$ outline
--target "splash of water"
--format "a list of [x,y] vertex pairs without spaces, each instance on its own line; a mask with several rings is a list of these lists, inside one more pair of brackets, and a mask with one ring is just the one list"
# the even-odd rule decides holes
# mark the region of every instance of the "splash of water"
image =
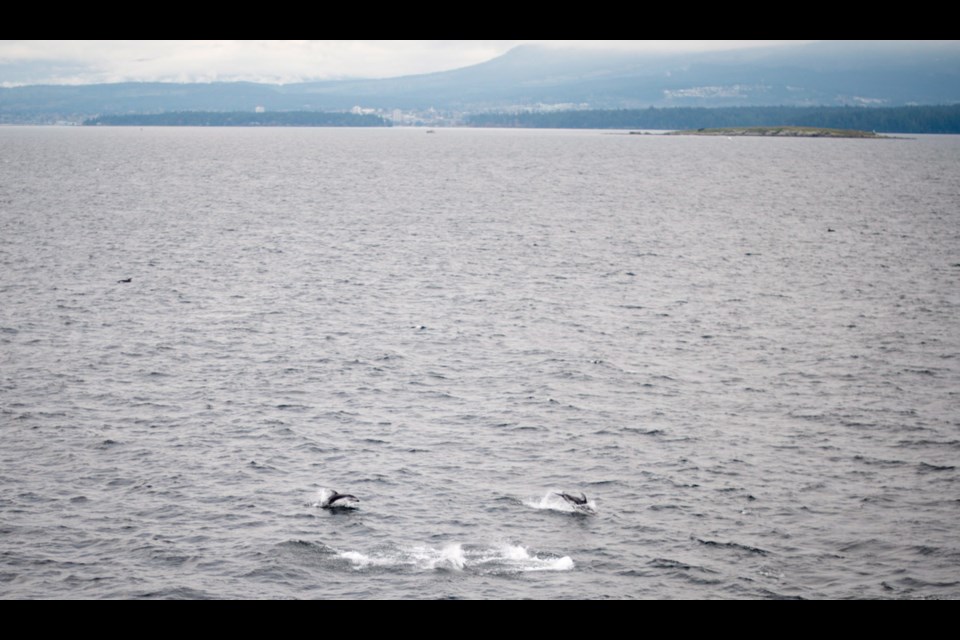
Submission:
[[381,568],[397,570],[411,570],[417,572],[440,571],[471,571],[483,574],[499,574],[535,571],[565,571],[574,569],[574,561],[568,556],[540,555],[529,551],[526,547],[519,545],[482,546],[465,549],[461,543],[452,543],[439,548],[424,546],[381,550],[369,553],[350,551],[339,553],[338,557],[348,561],[354,570],[363,570],[371,568]]

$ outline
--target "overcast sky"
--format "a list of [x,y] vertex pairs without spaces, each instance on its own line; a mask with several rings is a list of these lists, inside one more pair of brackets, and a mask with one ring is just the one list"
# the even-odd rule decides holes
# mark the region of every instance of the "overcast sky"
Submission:
[[558,46],[621,48],[652,51],[697,51],[767,45],[788,41],[623,41],[428,40],[250,41],[225,40],[221,41],[48,40],[44,41],[0,40],[0,87],[27,84],[80,84],[127,81],[172,81],[176,82],[247,81],[283,83],[352,77],[379,78],[446,70],[484,62],[521,44],[536,43]]

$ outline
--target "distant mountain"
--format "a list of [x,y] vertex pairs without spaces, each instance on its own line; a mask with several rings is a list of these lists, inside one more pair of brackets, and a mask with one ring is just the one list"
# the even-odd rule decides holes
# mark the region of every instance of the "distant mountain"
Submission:
[[50,121],[60,119],[78,121],[98,115],[184,111],[252,111],[258,107],[271,111],[338,111],[360,106],[366,109],[415,111],[434,110],[464,114],[494,111],[545,110],[568,108],[611,109],[680,106],[685,107],[851,105],[882,106],[960,103],[960,44],[956,41],[905,42],[835,41],[706,53],[659,54],[618,51],[565,50],[534,46],[521,46],[488,62],[450,71],[378,80],[343,80],[280,85],[249,83],[130,83],[71,86],[52,85],[0,88],[0,122]]

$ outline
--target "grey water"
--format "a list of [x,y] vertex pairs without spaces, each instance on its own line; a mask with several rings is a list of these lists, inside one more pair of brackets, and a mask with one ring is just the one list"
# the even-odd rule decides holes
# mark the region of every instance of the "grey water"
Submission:
[[[363,129],[237,129],[0,127],[0,594],[2,598],[590,599],[959,598],[960,577],[960,136],[864,140],[665,137],[590,131]],[[353,509],[320,509],[319,496],[331,489],[359,497]],[[554,493],[586,493],[591,509],[580,511]]]

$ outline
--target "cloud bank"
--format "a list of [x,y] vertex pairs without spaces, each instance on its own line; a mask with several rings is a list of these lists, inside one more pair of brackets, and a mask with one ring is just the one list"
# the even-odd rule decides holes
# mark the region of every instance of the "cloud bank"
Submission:
[[549,46],[628,49],[650,51],[697,51],[767,45],[784,41],[567,41],[501,40],[202,40],[156,41],[125,40],[0,40],[0,85],[7,86],[30,84],[85,84],[138,81],[188,82],[241,81],[281,83],[350,78],[382,78],[441,71],[477,64],[493,58],[520,44],[534,43]]

